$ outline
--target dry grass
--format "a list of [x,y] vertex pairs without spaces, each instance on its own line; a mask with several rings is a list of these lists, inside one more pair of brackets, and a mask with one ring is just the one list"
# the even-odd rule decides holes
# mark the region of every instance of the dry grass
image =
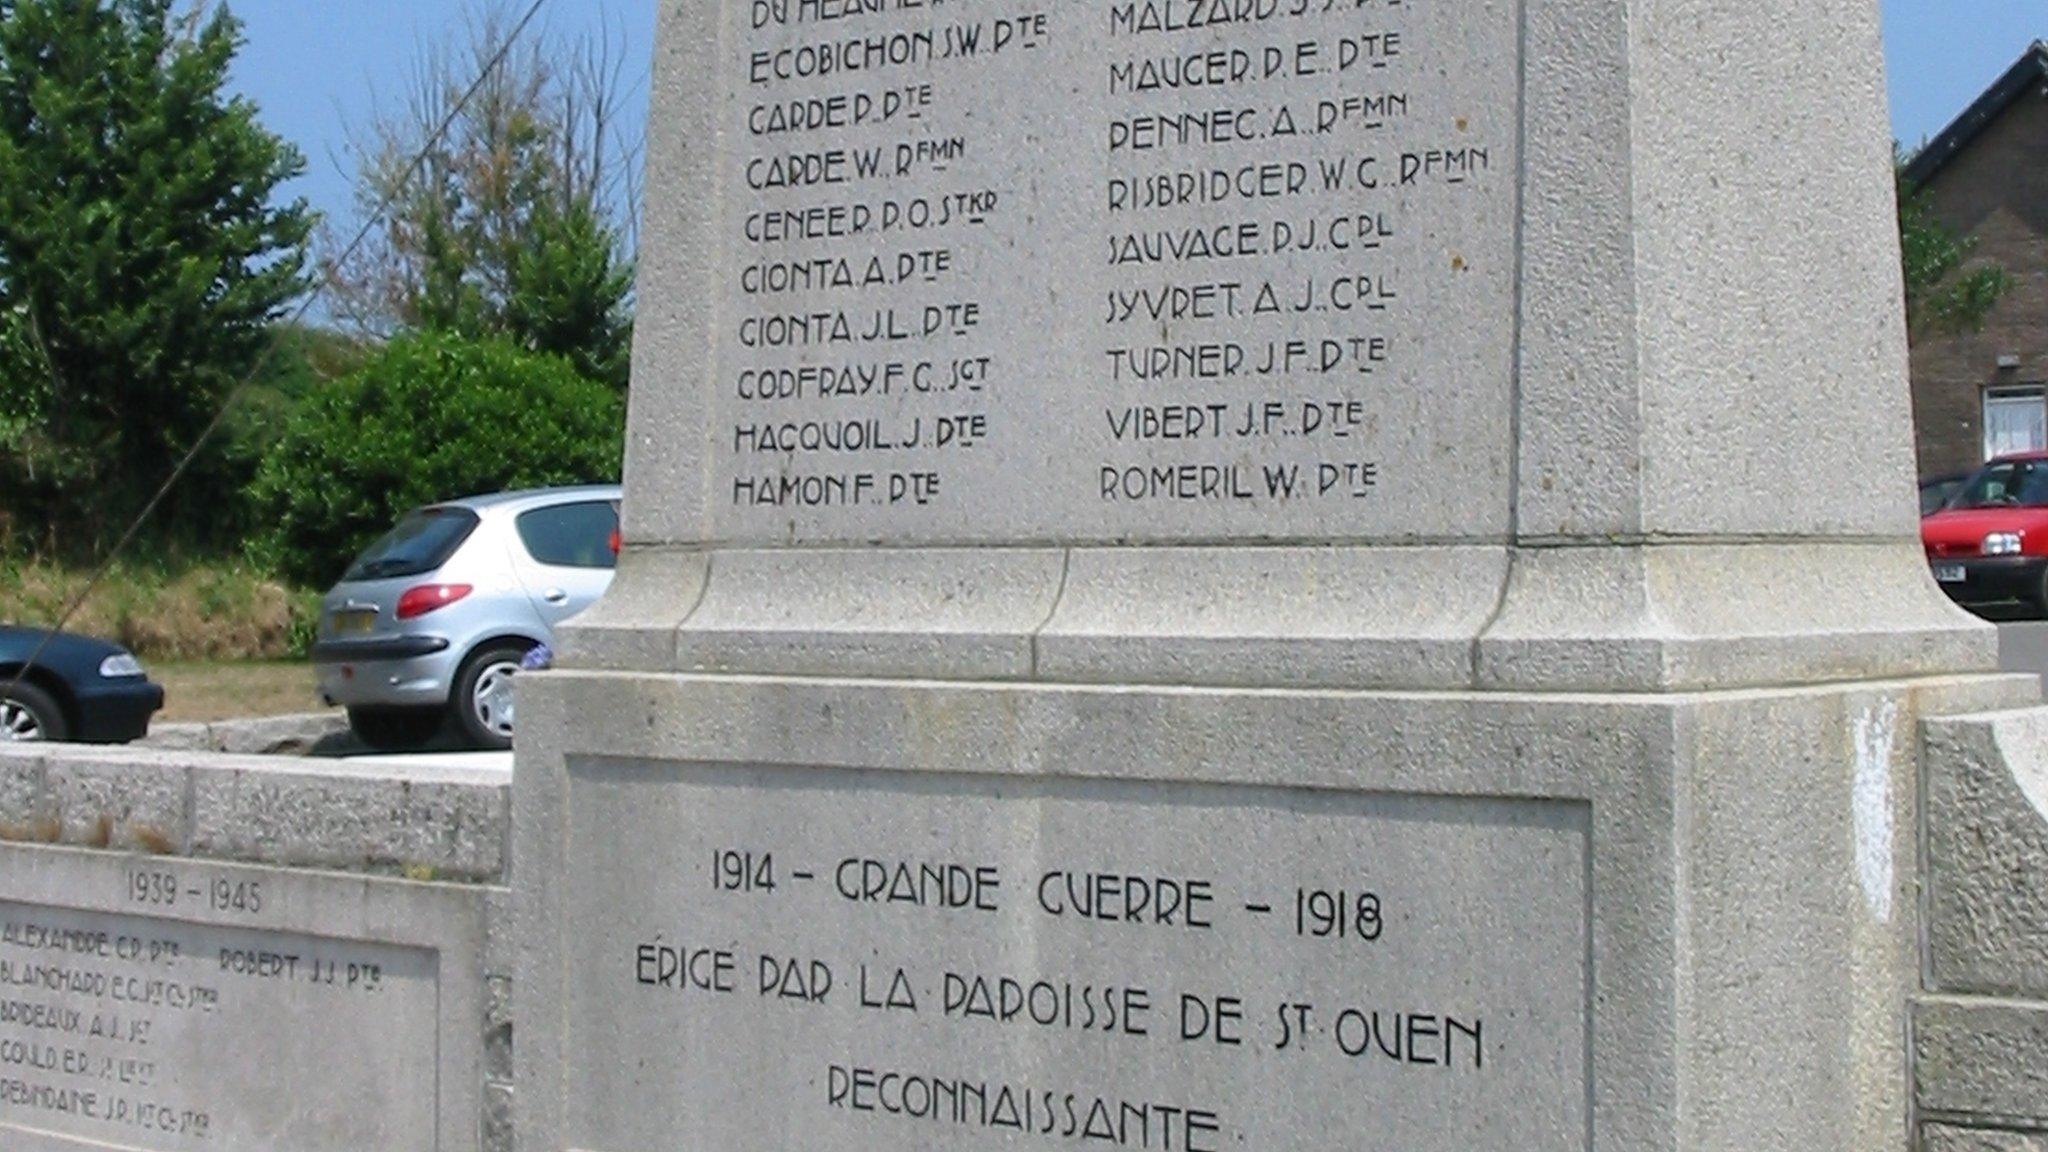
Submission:
[[166,706],[156,719],[162,723],[205,722],[317,712],[325,710],[315,695],[315,682],[311,667],[304,661],[268,662],[154,663],[148,666],[151,677],[166,688]]
[[[149,661],[236,660],[275,660],[301,652],[317,619],[317,597],[294,591],[242,564],[217,562],[170,567],[126,563],[113,568],[71,622],[68,630],[115,640]],[[89,577],[84,571],[33,561],[0,561],[0,622],[45,626],[55,623]]]

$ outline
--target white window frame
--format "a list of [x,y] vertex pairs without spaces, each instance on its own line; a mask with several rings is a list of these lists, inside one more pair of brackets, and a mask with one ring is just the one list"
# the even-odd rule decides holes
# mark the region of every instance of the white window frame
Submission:
[[2048,451],[2048,387],[2038,384],[1986,388],[1982,400],[1983,457],[1987,460],[2014,453]]

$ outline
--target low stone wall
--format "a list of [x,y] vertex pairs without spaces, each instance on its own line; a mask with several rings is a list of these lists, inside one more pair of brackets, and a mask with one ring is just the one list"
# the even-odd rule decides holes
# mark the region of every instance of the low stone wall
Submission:
[[35,1152],[80,1146],[262,1148],[276,1152],[358,1152],[362,1149],[507,1152],[511,1147],[511,943],[508,893],[509,773],[458,770],[395,771],[331,762],[158,751],[0,748],[0,1147]]
[[1915,1096],[1922,1146],[1929,1152],[2048,1152],[2048,708],[1929,722],[1924,729],[1925,853],[1925,992],[1914,1009]]

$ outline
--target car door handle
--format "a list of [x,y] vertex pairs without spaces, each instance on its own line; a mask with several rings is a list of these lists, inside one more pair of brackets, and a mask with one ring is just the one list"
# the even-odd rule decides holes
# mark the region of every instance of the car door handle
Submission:
[[559,588],[549,588],[543,594],[543,599],[551,604],[562,604],[568,602],[569,596],[567,592]]

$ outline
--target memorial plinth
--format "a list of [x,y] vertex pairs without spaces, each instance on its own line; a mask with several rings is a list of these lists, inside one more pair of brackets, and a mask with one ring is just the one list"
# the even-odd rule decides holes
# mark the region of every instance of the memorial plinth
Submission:
[[522,1138],[529,1149],[1297,1148],[1360,1141],[1412,1149],[1876,1149],[1905,1146],[1905,994],[1914,974],[1913,726],[1920,715],[2019,699],[1993,668],[1991,637],[1933,589],[1914,539],[1903,320],[1873,3],[1238,1],[1044,5],[763,0],[665,7],[657,68],[621,571],[611,595],[569,632],[565,671],[525,686],[516,791],[523,916]]

